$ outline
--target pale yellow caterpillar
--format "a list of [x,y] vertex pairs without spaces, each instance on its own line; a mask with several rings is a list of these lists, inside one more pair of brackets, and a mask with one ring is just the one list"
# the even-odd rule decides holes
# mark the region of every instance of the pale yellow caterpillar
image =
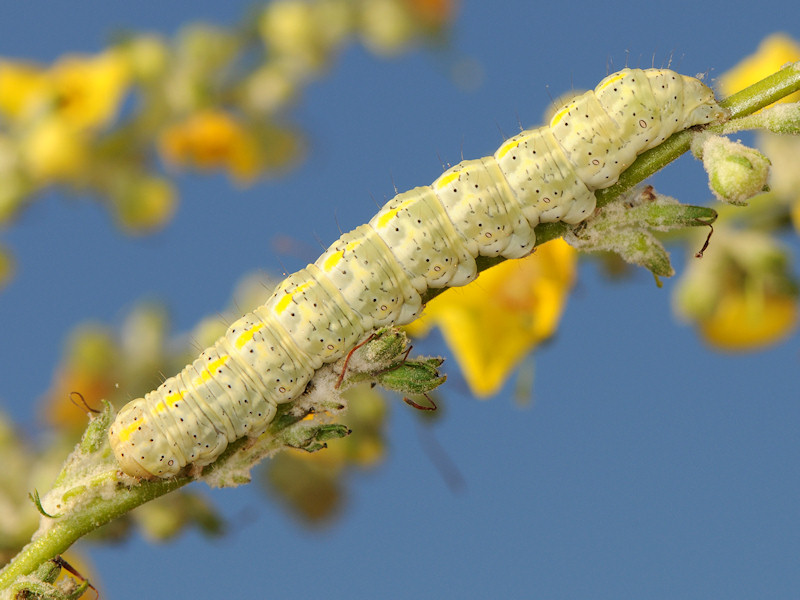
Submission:
[[594,90],[576,97],[556,112],[549,125],[523,132],[504,142],[492,157],[464,161],[446,171],[432,184],[395,195],[367,224],[343,235],[315,262],[281,282],[267,303],[233,323],[222,338],[174,377],[122,409],[110,429],[110,444],[124,472],[141,478],[171,478],[187,465],[203,466],[215,460],[232,440],[264,433],[279,405],[299,397],[317,368],[340,358],[377,326],[405,324],[415,319],[423,309],[422,295],[427,289],[464,285],[476,278],[476,256],[524,257],[535,248],[535,227],[541,222],[579,223],[592,213],[597,202],[593,191],[611,186],[640,153],[659,144],[676,131],[722,119],[723,114],[710,89],[696,79],[667,70],[626,69],[605,78]]

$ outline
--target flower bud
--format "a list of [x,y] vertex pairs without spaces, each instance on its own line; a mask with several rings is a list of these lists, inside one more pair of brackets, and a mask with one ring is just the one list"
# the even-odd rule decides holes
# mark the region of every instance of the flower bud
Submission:
[[767,188],[767,180],[770,162],[766,157],[756,150],[720,136],[708,136],[702,146],[702,151],[704,166],[709,175],[709,187],[718,199],[725,202],[742,205],[749,199]]

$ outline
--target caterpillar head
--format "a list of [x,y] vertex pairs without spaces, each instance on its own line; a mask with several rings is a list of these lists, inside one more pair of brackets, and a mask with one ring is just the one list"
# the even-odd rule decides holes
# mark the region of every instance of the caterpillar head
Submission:
[[685,123],[692,125],[697,125],[721,122],[727,119],[728,112],[718,104],[712,90],[698,79],[683,76],[684,94],[683,102],[685,114]]

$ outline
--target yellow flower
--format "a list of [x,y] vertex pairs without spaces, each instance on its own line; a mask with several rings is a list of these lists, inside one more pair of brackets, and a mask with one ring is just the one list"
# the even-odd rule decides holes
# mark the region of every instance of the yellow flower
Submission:
[[752,293],[748,294],[741,290],[729,290],[719,301],[712,315],[702,322],[700,326],[702,334],[710,344],[723,349],[734,351],[747,351],[773,344],[785,338],[794,331],[797,323],[797,301],[795,297],[775,294]]
[[58,116],[71,126],[80,129],[87,129],[105,124],[116,115],[129,81],[128,67],[124,58],[116,52],[110,51],[93,57],[67,56],[48,69],[30,64],[0,61],[0,112],[15,121],[24,121],[38,118],[50,114]]
[[415,22],[407,6],[397,0],[371,0],[362,5],[360,19],[360,32],[365,44],[369,49],[377,54],[390,56],[395,55],[404,50],[411,42],[415,35]]
[[105,327],[90,324],[82,326],[73,332],[68,341],[64,359],[55,374],[49,390],[44,394],[42,407],[46,421],[60,430],[80,429],[85,427],[87,422],[87,408],[77,404],[73,392],[79,393],[90,408],[101,409],[101,400],[111,398],[115,391],[118,378],[118,352],[113,336]]
[[77,127],[90,128],[105,124],[116,115],[129,81],[129,71],[127,62],[121,54],[114,51],[109,51],[93,57],[67,56],[55,64],[51,72],[52,83],[57,103],[57,111],[60,116]]
[[176,165],[191,165],[201,169],[227,168],[239,180],[251,180],[258,174],[261,164],[257,142],[248,133],[244,126],[226,112],[217,110],[206,110],[194,114],[187,119],[169,127],[162,133],[160,141],[160,151],[165,161]]
[[20,155],[31,178],[39,180],[53,180],[64,179],[81,171],[87,163],[88,151],[86,135],[64,120],[56,117],[50,116],[38,122],[25,134],[20,143]]
[[3,60],[0,64],[0,113],[13,120],[21,120],[33,116],[42,109],[48,106],[50,91],[49,82],[46,74],[40,67],[29,64],[12,62]]
[[536,345],[555,333],[575,274],[576,251],[561,240],[556,240],[539,247],[535,254],[524,259],[504,262],[481,274],[477,282],[463,288],[452,288],[428,303],[422,318],[406,327],[412,335],[424,335],[434,324],[439,326],[461,369],[468,384],[475,395],[485,397],[497,392],[515,367]]
[[676,311],[683,317],[697,326],[700,333],[709,344],[722,350],[739,351],[755,350],[778,342],[792,333],[797,325],[797,283],[792,273],[785,249],[774,239],[760,232],[731,230],[720,226],[702,260],[690,263],[678,287],[674,298]]
[[[742,61],[732,69],[720,77],[719,82],[721,91],[727,95],[737,92],[777,71],[787,63],[800,60],[800,45],[787,34],[778,33],[769,36],[762,41],[755,53]],[[780,102],[793,102],[800,99],[800,91],[785,98]]]
[[133,178],[127,182],[112,196],[117,219],[121,227],[131,234],[140,234],[149,233],[162,227],[171,219],[177,206],[177,196],[174,188],[169,182],[160,178],[143,176]]
[[293,74],[294,80],[301,80],[324,68],[330,61],[336,50],[350,32],[352,27],[352,3],[337,1],[317,2],[311,3],[298,0],[278,0],[268,4],[262,14],[258,24],[259,32],[273,62],[276,61]]

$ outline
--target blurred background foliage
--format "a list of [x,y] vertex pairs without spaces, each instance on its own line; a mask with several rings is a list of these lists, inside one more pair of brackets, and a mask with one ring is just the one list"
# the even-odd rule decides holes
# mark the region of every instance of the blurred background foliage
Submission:
[[[239,27],[223,28],[208,24],[189,24],[172,39],[131,31],[97,55],[65,55],[49,66],[0,57],[0,228],[7,227],[50,188],[103,202],[119,229],[131,235],[147,234],[165,226],[177,210],[178,192],[170,177],[184,170],[224,170],[237,185],[247,185],[259,178],[280,175],[302,159],[304,143],[299,126],[292,122],[291,113],[308,85],[326,74],[347,45],[359,42],[378,56],[395,56],[421,44],[444,45],[447,25],[455,16],[454,0],[279,0],[243,17]],[[9,280],[13,269],[12,252],[0,244],[0,286]]]

